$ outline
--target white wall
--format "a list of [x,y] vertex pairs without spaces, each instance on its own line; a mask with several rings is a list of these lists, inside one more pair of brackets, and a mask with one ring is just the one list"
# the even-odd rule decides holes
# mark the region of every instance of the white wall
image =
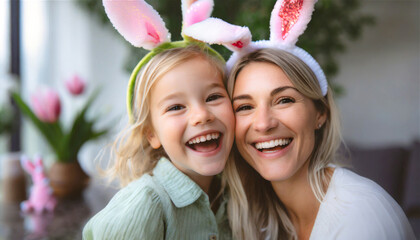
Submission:
[[350,43],[346,53],[339,57],[340,73],[335,80],[344,86],[347,95],[339,99],[338,104],[341,111],[344,138],[348,142],[367,147],[396,144],[408,146],[413,139],[420,139],[420,0],[363,0],[363,12],[372,14],[376,19],[376,24],[366,29],[361,40]]

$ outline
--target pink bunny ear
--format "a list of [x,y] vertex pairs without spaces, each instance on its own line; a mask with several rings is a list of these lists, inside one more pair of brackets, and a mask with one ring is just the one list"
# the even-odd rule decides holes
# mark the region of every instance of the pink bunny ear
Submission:
[[314,6],[317,0],[278,0],[271,14],[270,25],[270,40],[276,42],[281,42],[287,45],[293,46],[297,41],[299,36],[303,33],[311,19],[311,16],[314,9]]
[[209,18],[212,12],[214,4],[213,0],[182,0],[182,4],[183,20],[184,27],[187,27],[195,23],[197,23]]
[[24,169],[29,173],[32,173],[34,171],[35,167],[35,165],[30,161],[28,157],[24,156],[21,156],[21,164]]
[[35,166],[39,167],[38,166],[44,167],[43,166],[43,161],[41,157],[42,156],[36,156],[34,159]]
[[220,19],[214,18],[208,18],[208,19],[192,25],[184,29],[184,34],[197,40],[205,42],[211,44],[222,44],[232,51],[240,51],[245,48],[250,44],[251,40],[251,33],[247,27],[242,27],[230,24]]
[[114,26],[123,37],[134,46],[144,48],[150,50],[163,43],[170,41],[170,36],[165,24],[157,11],[143,0],[103,0],[103,3],[106,13]]

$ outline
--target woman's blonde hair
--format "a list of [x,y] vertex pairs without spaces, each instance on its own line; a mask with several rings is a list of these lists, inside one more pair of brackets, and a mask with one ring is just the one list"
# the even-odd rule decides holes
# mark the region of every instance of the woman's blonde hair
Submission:
[[[338,114],[334,102],[331,89],[328,89],[327,95],[323,97],[318,81],[310,68],[299,58],[283,50],[271,49],[261,49],[242,57],[234,66],[229,76],[228,83],[228,93],[232,98],[236,79],[241,70],[253,62],[264,62],[277,65],[287,76],[299,92],[313,101],[317,110],[321,113],[325,113],[327,117],[326,121],[321,128],[315,131],[315,146],[309,158],[308,180],[315,196],[320,202],[324,198],[327,184],[330,178],[326,169],[328,165],[334,161],[336,153],[341,141],[341,137]],[[237,239],[297,239],[297,234],[284,206],[275,193],[269,181],[262,178],[240,155],[235,148],[233,161],[229,161],[225,168],[224,176],[229,184],[231,197],[229,201],[228,212],[233,234]]]
[[149,61],[141,70],[136,81],[133,102],[133,114],[134,122],[124,129],[118,136],[111,149],[112,160],[105,172],[110,178],[110,180],[118,179],[122,187],[146,173],[150,173],[156,165],[160,157],[167,156],[163,148],[153,149],[150,145],[147,139],[148,132],[152,130],[152,125],[150,121],[150,92],[155,83],[167,73],[179,65],[189,60],[196,58],[202,58],[208,61],[215,69],[215,74],[219,73],[224,80],[224,62],[220,59],[208,53],[208,49],[199,45],[193,44],[187,47],[170,49],[158,54]]

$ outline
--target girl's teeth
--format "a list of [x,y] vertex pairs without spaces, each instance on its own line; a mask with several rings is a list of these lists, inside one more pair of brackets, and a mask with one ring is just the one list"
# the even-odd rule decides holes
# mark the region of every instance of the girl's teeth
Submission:
[[207,141],[214,139],[218,139],[220,136],[220,134],[218,133],[213,133],[209,134],[197,137],[187,142],[191,145],[191,144],[195,144]]
[[275,139],[277,140],[273,140],[265,142],[256,143],[255,146],[258,149],[265,149],[272,148],[278,146],[283,146],[289,144],[291,141],[291,139]]

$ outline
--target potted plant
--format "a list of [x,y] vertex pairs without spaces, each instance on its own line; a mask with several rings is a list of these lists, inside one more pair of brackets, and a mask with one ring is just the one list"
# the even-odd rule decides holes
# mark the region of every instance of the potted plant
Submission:
[[[60,121],[61,103],[58,92],[53,89],[45,89],[32,95],[31,102],[31,107],[26,103],[18,93],[12,93],[12,97],[21,111],[34,125],[42,135],[55,155],[55,161],[49,170],[50,183],[56,197],[72,197],[80,194],[87,185],[89,180],[88,176],[81,168],[78,161],[78,154],[83,145],[87,142],[104,136],[109,130],[108,128],[97,130],[95,128],[95,124],[98,118],[88,119],[87,112],[98,94],[96,90],[86,102],[82,109],[76,115],[70,128],[64,128]],[[84,92],[85,87],[85,83],[79,76],[75,76],[66,81],[66,87],[73,97],[80,95]]]

